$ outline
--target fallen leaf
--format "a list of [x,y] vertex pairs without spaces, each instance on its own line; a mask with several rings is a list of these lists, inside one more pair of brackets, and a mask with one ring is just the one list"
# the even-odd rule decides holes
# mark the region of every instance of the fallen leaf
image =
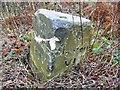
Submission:
[[20,53],[20,49],[15,49],[15,53],[18,53],[16,54]]
[[2,53],[2,56],[6,56],[8,53],[5,49]]

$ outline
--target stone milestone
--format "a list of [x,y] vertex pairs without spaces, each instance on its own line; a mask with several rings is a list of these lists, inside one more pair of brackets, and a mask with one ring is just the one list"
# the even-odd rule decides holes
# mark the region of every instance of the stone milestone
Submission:
[[[64,72],[72,67],[72,65],[76,63],[76,61],[79,61],[80,57],[80,49],[84,47],[89,46],[91,37],[91,21],[87,19],[81,17],[81,21],[79,16],[75,16],[59,12],[54,11],[52,10],[40,9],[36,11],[33,17],[33,32],[32,37],[30,55],[31,53],[31,59],[30,64],[32,68],[39,77],[44,80],[47,80],[54,77],[55,76]],[[82,31],[81,28],[81,24],[79,23],[82,23]]]

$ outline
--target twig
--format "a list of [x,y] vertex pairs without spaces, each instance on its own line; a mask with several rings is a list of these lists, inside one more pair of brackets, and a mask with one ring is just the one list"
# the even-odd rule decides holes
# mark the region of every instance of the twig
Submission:
[[89,87],[95,85],[96,81],[92,80],[91,80],[93,83],[86,85],[82,85],[82,89],[83,88]]
[[82,13],[81,9],[81,5],[79,1],[79,11],[80,21],[80,25],[82,36],[82,45],[83,43],[83,33],[82,20],[81,13]]
[[[98,34],[100,30],[100,26],[103,19],[101,20],[99,20],[99,22],[96,35],[93,42],[92,47],[93,49],[93,46],[98,36]],[[100,19],[99,16],[98,18]]]

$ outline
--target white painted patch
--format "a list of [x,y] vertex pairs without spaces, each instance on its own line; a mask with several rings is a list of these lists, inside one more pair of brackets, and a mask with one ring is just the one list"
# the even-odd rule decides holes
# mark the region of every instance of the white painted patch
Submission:
[[49,41],[50,46],[51,50],[54,50],[56,47],[56,41],[60,41],[57,37],[53,36],[55,37],[48,39],[41,38],[39,35],[37,38],[36,34],[33,35],[35,35],[34,39],[37,40],[35,41],[39,43],[43,41],[44,42]]
[[53,50],[56,48],[56,41],[60,41],[59,40],[58,38],[54,36],[53,38],[49,39],[49,43],[52,51]]
[[35,41],[39,43],[43,41],[46,42],[44,41],[49,41],[49,39],[44,39],[39,36],[36,36],[36,34],[33,35],[35,35],[34,39],[37,40]]

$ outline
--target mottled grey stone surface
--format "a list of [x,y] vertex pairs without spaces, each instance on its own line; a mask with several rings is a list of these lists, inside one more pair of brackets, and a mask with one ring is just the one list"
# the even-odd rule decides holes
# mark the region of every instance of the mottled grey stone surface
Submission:
[[[33,17],[33,28],[34,30],[32,35],[31,50],[31,62],[30,62],[32,67],[40,77],[41,78],[44,80],[46,80],[55,76],[63,72],[69,68],[71,68],[72,65],[75,60],[78,61],[79,61],[80,57],[80,48],[84,47],[89,46],[90,42],[90,36],[91,24],[90,20],[83,18],[82,19],[83,37],[83,39],[82,38],[82,34],[80,24],[80,17],[62,13],[50,10],[42,9],[40,9],[36,11]],[[81,41],[83,40],[83,42]]]

